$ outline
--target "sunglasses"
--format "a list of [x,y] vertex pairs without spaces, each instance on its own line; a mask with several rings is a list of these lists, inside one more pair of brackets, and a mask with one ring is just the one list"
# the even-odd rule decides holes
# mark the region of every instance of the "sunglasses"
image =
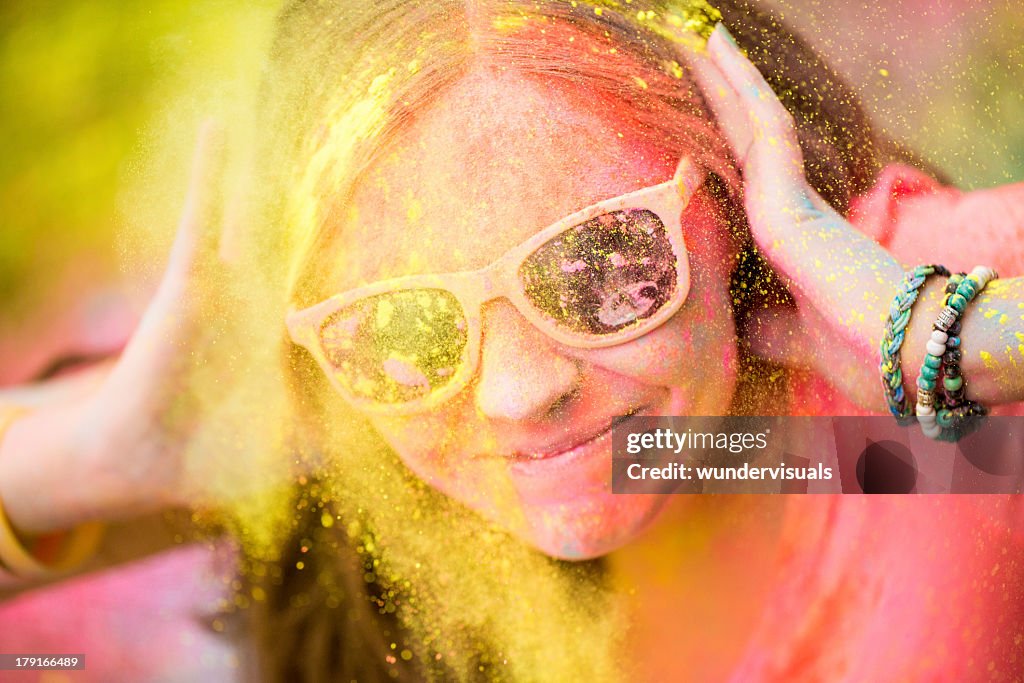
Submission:
[[483,304],[497,298],[506,298],[532,325],[557,342],[576,348],[602,348],[635,340],[663,324],[681,307],[689,291],[689,265],[681,228],[681,213],[705,178],[689,158],[682,159],[672,180],[589,206],[544,229],[482,269],[464,272],[408,276],[386,280],[338,294],[306,309],[289,312],[286,322],[292,340],[312,354],[337,390],[354,406],[373,412],[408,414],[433,408],[462,390],[476,374],[480,354]]

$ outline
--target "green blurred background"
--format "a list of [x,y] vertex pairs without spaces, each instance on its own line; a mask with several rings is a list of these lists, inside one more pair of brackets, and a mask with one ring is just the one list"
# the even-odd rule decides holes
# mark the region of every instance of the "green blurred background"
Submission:
[[[0,7],[0,333],[20,335],[35,303],[74,296],[86,282],[124,283],[134,270],[152,277],[162,259],[185,187],[190,146],[199,121],[210,114],[229,121],[250,103],[277,2],[173,0],[92,0],[85,2],[46,0],[5,0]],[[927,2],[916,0],[856,5],[837,1],[771,0],[785,19],[809,37],[858,88],[883,129],[906,141],[967,188],[1024,180],[1024,47],[1024,6],[1019,2]]]
[[65,288],[64,279],[74,270],[76,282],[90,278],[111,283],[123,280],[126,270],[148,271],[147,262],[159,261],[178,217],[166,207],[181,206],[192,142],[199,122],[210,115],[227,122],[251,101],[277,1],[91,0],[84,2],[49,0],[5,0],[0,5],[0,329],[5,334],[37,304]]

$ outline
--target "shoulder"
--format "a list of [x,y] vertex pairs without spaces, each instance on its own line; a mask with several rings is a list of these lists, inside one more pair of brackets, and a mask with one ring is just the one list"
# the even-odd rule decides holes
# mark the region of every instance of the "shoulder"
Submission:
[[850,219],[855,226],[888,248],[898,258],[908,264],[940,262],[953,269],[969,269],[978,264],[990,265],[1003,275],[1024,274],[1024,182],[994,188],[967,192],[943,185],[923,172],[903,164],[892,164],[885,168],[869,191],[854,199],[851,204]]

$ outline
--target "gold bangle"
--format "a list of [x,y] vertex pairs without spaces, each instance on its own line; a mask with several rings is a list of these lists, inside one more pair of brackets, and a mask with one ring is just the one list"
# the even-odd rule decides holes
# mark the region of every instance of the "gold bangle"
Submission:
[[[82,564],[95,552],[103,533],[103,525],[98,522],[90,522],[77,527],[65,538],[59,555],[55,560],[44,563],[35,557],[20,541],[3,508],[2,500],[0,500],[0,567],[20,578],[29,579],[47,579],[72,570]],[[20,406],[0,406],[0,443],[2,443],[4,435],[17,418],[28,411]]]

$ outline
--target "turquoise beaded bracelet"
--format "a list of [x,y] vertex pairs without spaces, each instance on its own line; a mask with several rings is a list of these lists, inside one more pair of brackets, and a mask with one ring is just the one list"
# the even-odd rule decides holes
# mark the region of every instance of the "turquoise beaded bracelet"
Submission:
[[907,424],[912,421],[913,411],[908,405],[903,387],[900,348],[904,340],[906,327],[909,322],[912,306],[918,297],[920,289],[928,277],[933,274],[949,276],[949,272],[943,265],[929,264],[918,266],[906,272],[899,286],[898,292],[891,305],[880,347],[880,367],[883,389],[890,412],[901,424]]
[[[951,276],[947,284],[944,302],[926,347],[926,354],[917,383],[918,388],[915,413],[925,435],[938,440],[954,441],[966,434],[971,420],[988,412],[982,405],[964,399],[964,382],[960,372],[960,319],[967,305],[997,274],[990,268],[978,266],[969,275],[962,273]],[[936,392],[939,375],[943,375],[941,395]]]

